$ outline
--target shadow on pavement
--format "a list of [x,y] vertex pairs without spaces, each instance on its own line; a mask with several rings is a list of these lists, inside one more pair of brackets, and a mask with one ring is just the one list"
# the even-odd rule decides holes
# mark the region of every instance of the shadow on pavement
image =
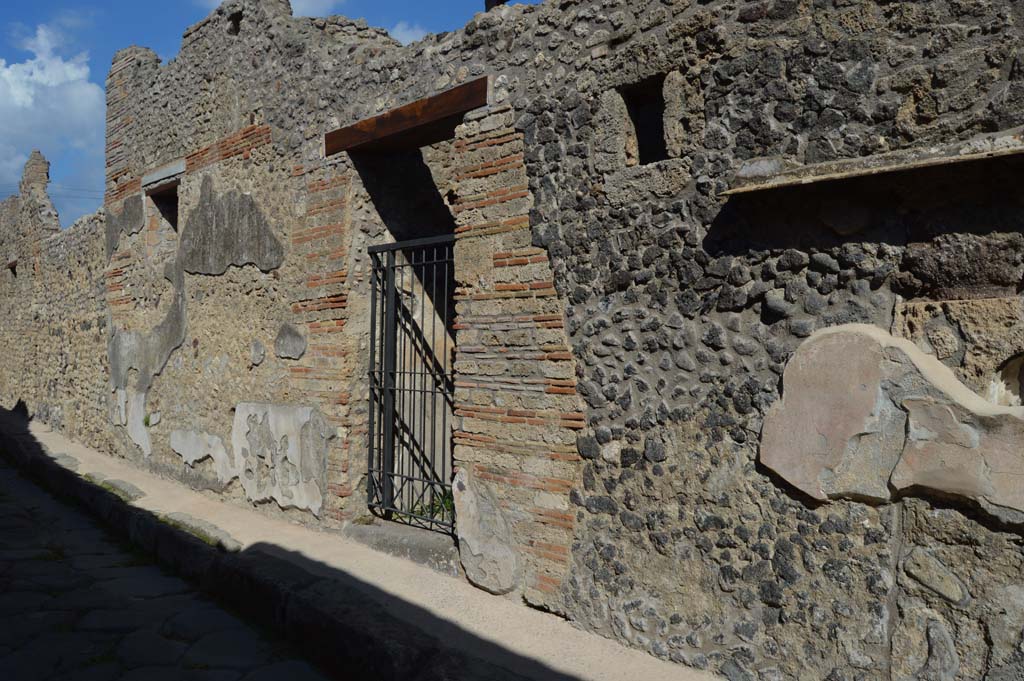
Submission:
[[[576,677],[563,674],[515,651],[483,639],[453,623],[337,569],[274,544],[256,544],[237,554],[223,551],[149,512],[129,505],[112,492],[81,477],[56,462],[30,432],[26,409],[11,411],[0,409],[0,453],[27,475],[60,498],[77,503],[109,529],[131,541],[167,569],[187,579],[219,603],[275,631],[321,667],[338,678],[383,681],[515,680],[574,681]],[[383,553],[380,560],[394,560]]]

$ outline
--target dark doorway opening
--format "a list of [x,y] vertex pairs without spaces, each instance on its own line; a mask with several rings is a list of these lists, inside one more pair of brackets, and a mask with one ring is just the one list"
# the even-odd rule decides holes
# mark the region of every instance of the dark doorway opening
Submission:
[[483,77],[326,134],[324,142],[325,156],[348,153],[393,243],[378,244],[367,249],[371,262],[371,310],[370,405],[368,459],[368,507],[379,516],[429,529],[451,533],[456,522],[452,494],[454,439],[455,281],[455,220],[450,206],[455,200],[455,133],[467,113],[488,104],[489,78]]
[[453,147],[449,141],[427,147],[349,153],[387,233],[395,242],[371,247],[371,297],[370,438],[368,450],[368,503],[371,511],[384,518],[435,531],[452,533],[455,521],[451,482],[455,473],[453,455],[455,315],[454,216],[443,198]]
[[454,235],[446,235],[371,247],[371,383],[368,500],[370,508],[380,516],[432,530],[453,532],[455,523],[451,481],[454,473],[451,426],[454,418],[454,349],[452,291],[454,284]]

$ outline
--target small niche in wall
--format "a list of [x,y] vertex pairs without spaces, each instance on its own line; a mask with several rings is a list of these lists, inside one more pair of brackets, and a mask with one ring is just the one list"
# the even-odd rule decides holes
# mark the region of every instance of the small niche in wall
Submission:
[[666,104],[664,94],[666,75],[662,74],[650,77],[637,83],[619,88],[619,92],[625,103],[629,120],[628,124],[626,144],[626,166],[647,165],[669,159],[666,140],[665,127]]
[[168,223],[176,233],[178,230],[179,206],[178,191],[178,185],[176,184],[153,192],[149,195],[154,205],[159,212],[164,221]]
[[7,267],[13,276],[17,278],[17,271],[18,259],[12,259],[7,263]]

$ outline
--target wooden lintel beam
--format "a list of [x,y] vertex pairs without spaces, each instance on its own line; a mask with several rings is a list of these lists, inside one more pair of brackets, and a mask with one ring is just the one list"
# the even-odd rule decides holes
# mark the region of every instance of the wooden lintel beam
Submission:
[[325,134],[325,153],[327,157],[346,151],[423,146],[422,141],[433,143],[431,134],[418,135],[417,130],[434,131],[460,119],[468,112],[487,105],[489,78],[483,77],[433,96],[428,97],[338,130]]

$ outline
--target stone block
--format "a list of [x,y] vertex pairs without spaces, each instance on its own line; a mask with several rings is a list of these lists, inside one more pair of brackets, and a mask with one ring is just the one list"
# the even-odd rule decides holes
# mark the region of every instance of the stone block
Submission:
[[275,340],[275,353],[279,358],[297,360],[303,357],[307,349],[307,340],[296,327],[290,324],[283,324],[280,328],[277,336]]
[[496,594],[506,594],[516,589],[521,580],[520,556],[513,546],[512,530],[494,493],[468,469],[462,468],[457,472],[453,485],[454,502],[458,521],[456,525],[459,538],[460,559],[470,581],[483,590]]
[[970,595],[962,581],[935,556],[930,552],[919,547],[914,547],[904,560],[903,567],[904,571],[914,579],[951,603],[958,605],[963,605],[970,600]]

